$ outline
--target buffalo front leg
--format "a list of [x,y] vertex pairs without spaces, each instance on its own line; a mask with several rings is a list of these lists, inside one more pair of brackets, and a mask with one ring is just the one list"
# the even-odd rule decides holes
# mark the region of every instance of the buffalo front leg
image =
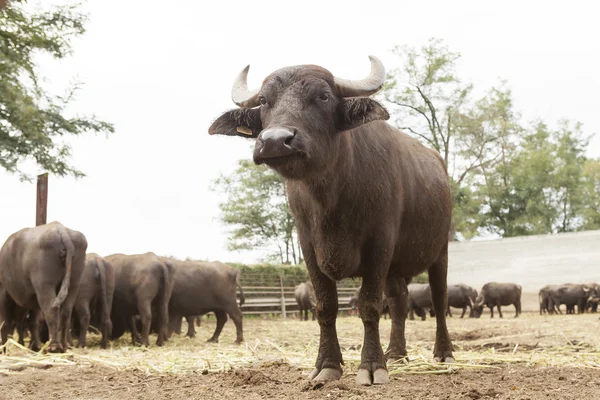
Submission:
[[453,347],[447,329],[445,311],[447,307],[447,247],[439,261],[433,264],[428,270],[433,310],[435,310],[436,324],[436,337],[434,349],[434,357],[436,361],[449,363],[454,362],[453,352]]
[[385,354],[387,360],[405,359],[407,355],[405,333],[405,323],[408,313],[408,291],[406,281],[403,277],[388,277],[385,287],[385,294],[388,303],[390,316],[392,321],[389,346]]
[[315,290],[316,300],[316,312],[320,330],[320,335],[319,348],[315,368],[309,376],[309,379],[317,381],[329,381],[341,379],[343,361],[336,330],[336,321],[338,309],[338,300],[336,283],[321,272],[317,265],[313,249],[303,245],[304,253],[308,271]]
[[[380,340],[379,325],[383,295],[384,276],[381,272],[387,273],[387,271],[378,271],[374,269],[367,269],[371,274],[363,277],[363,281],[359,296],[359,308],[364,329],[364,337],[363,348],[361,354],[361,363],[358,370],[356,378],[356,383],[360,385],[383,384],[388,383],[389,379]],[[398,319],[396,330],[402,329],[402,325]],[[391,293],[395,296],[395,302],[402,294]],[[402,305],[393,304],[398,308],[397,313],[401,313],[400,308]],[[399,332],[397,332],[397,337],[404,336]],[[401,346],[400,341],[396,345]],[[403,350],[398,347],[397,351]]]
[[503,318],[503,315],[501,309],[501,305],[499,304],[497,304],[497,311],[498,309],[499,318]]
[[218,340],[224,326],[228,319],[227,313],[223,310],[219,309],[214,311],[215,316],[217,321],[216,322],[216,328],[213,334],[213,336],[206,342],[213,343],[218,343]]

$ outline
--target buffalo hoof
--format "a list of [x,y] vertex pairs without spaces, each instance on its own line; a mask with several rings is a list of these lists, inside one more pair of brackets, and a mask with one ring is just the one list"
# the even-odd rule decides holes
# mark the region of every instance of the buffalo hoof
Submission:
[[209,339],[208,338],[207,343],[218,343],[218,338],[213,338],[215,337]]
[[366,369],[359,369],[357,373],[355,381],[358,385],[369,386],[373,384],[377,385],[380,384],[385,384],[389,383],[389,376],[387,370],[381,368],[378,369],[377,368],[371,377],[371,372]]
[[448,356],[440,357],[435,357],[434,360],[439,363],[443,363],[450,364],[455,363],[455,360],[453,356],[451,355],[446,355]]
[[48,349],[49,354],[50,353],[64,353],[65,351],[62,345],[58,343],[51,343]]
[[397,361],[408,362],[408,358],[406,350],[402,351],[403,350],[388,349],[384,355],[386,361]]
[[315,368],[309,376],[309,379],[315,381],[320,382],[324,382],[338,380],[342,377],[342,373],[340,370],[333,368],[324,368],[321,370]]

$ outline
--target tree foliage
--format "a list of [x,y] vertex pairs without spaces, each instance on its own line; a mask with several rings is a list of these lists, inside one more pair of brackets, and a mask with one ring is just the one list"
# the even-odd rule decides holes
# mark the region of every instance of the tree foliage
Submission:
[[251,160],[240,160],[234,173],[228,176],[220,176],[215,182],[215,188],[225,195],[224,200],[220,202],[221,216],[223,222],[232,228],[228,244],[229,250],[250,250],[261,248],[269,250],[269,258],[274,259],[283,264],[296,263],[301,262],[301,251],[298,244],[294,220],[290,214],[285,193],[285,186],[281,178],[277,173],[263,165],[259,166],[254,164]]
[[79,7],[71,5],[57,6],[50,10],[35,10],[27,5],[27,1],[12,0],[8,6],[0,11],[0,167],[12,173],[19,173],[24,180],[30,178],[22,171],[21,166],[25,160],[32,159],[40,167],[46,171],[61,176],[67,175],[82,176],[82,172],[70,165],[68,161],[71,151],[70,146],[61,140],[66,136],[82,134],[86,132],[113,132],[112,125],[92,117],[70,116],[67,109],[80,85],[76,84],[66,90],[66,94],[61,96],[50,93],[43,87],[36,63],[38,56],[46,54],[56,59],[62,59],[72,54],[71,41],[85,32],[86,17],[79,11]]
[[456,231],[469,238],[476,234],[479,219],[477,215],[478,203],[472,195],[471,183],[474,175],[484,168],[494,165],[519,132],[518,115],[513,111],[512,94],[503,81],[498,87],[491,88],[481,99],[473,100],[473,85],[461,81],[456,71],[456,64],[461,55],[451,51],[438,39],[432,39],[419,49],[408,47],[395,47],[394,52],[403,62],[402,67],[391,71],[381,96],[394,116],[393,122],[400,129],[410,133],[426,145],[438,151],[446,162],[453,195],[453,225],[452,240]]

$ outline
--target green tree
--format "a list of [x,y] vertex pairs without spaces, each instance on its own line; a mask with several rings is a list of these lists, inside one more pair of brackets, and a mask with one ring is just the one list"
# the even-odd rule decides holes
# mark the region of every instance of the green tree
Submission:
[[507,148],[503,157],[491,168],[483,168],[483,181],[479,186],[478,194],[482,205],[482,228],[505,237],[573,231],[581,228],[581,214],[585,201],[581,193],[584,177],[585,152],[589,139],[582,134],[581,125],[576,123],[573,127],[568,121],[561,121],[558,129],[552,130],[543,122],[537,121],[522,137],[516,144]]
[[410,133],[426,145],[438,151],[446,162],[453,195],[453,227],[449,239],[454,240],[455,231],[468,238],[476,235],[479,222],[479,204],[471,193],[471,183],[482,168],[489,168],[501,158],[503,149],[519,131],[518,116],[513,112],[512,95],[503,82],[499,87],[490,89],[480,101],[471,101],[473,85],[461,82],[456,72],[456,64],[461,54],[452,52],[439,39],[431,39],[422,48],[396,47],[393,52],[403,60],[403,66],[390,72],[381,95],[394,117],[392,121],[397,127]]
[[269,254],[269,258],[283,264],[300,263],[302,259],[294,221],[289,211],[284,183],[277,173],[263,165],[257,166],[250,160],[240,160],[234,173],[228,176],[220,176],[214,183],[214,189],[224,193],[225,198],[219,205],[222,212],[221,220],[232,228],[227,247],[231,250],[253,250],[258,248],[277,249]]
[[582,184],[580,193],[582,205],[581,211],[582,225],[582,229],[589,230],[600,229],[600,159],[591,159],[586,161],[584,168],[583,184]]
[[44,170],[60,176],[71,175],[79,177],[84,174],[68,163],[71,151],[70,146],[61,140],[66,136],[82,134],[86,132],[113,132],[113,126],[94,117],[69,116],[68,108],[80,86],[76,84],[66,90],[66,95],[60,96],[50,93],[41,85],[41,80],[36,63],[37,57],[44,54],[49,55],[55,59],[62,59],[72,54],[71,41],[85,32],[86,17],[79,11],[79,7],[70,5],[54,7],[50,10],[41,11],[28,6],[26,0],[12,0],[9,5],[0,11],[0,166],[9,172],[19,174],[22,179],[29,179],[28,175],[22,171],[22,163],[27,160],[32,160]]

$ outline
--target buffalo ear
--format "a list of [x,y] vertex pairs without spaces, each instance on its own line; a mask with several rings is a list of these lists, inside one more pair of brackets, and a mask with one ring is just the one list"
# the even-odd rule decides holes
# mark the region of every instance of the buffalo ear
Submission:
[[340,130],[343,131],[355,128],[366,123],[377,120],[388,120],[390,116],[386,109],[376,101],[366,97],[353,97],[349,98],[344,98],[339,105],[339,111]]
[[228,111],[223,114],[213,122],[209,129],[209,134],[212,135],[216,134],[232,136],[240,136],[248,138],[256,138],[262,130],[262,122],[260,116],[260,108],[241,108]]

